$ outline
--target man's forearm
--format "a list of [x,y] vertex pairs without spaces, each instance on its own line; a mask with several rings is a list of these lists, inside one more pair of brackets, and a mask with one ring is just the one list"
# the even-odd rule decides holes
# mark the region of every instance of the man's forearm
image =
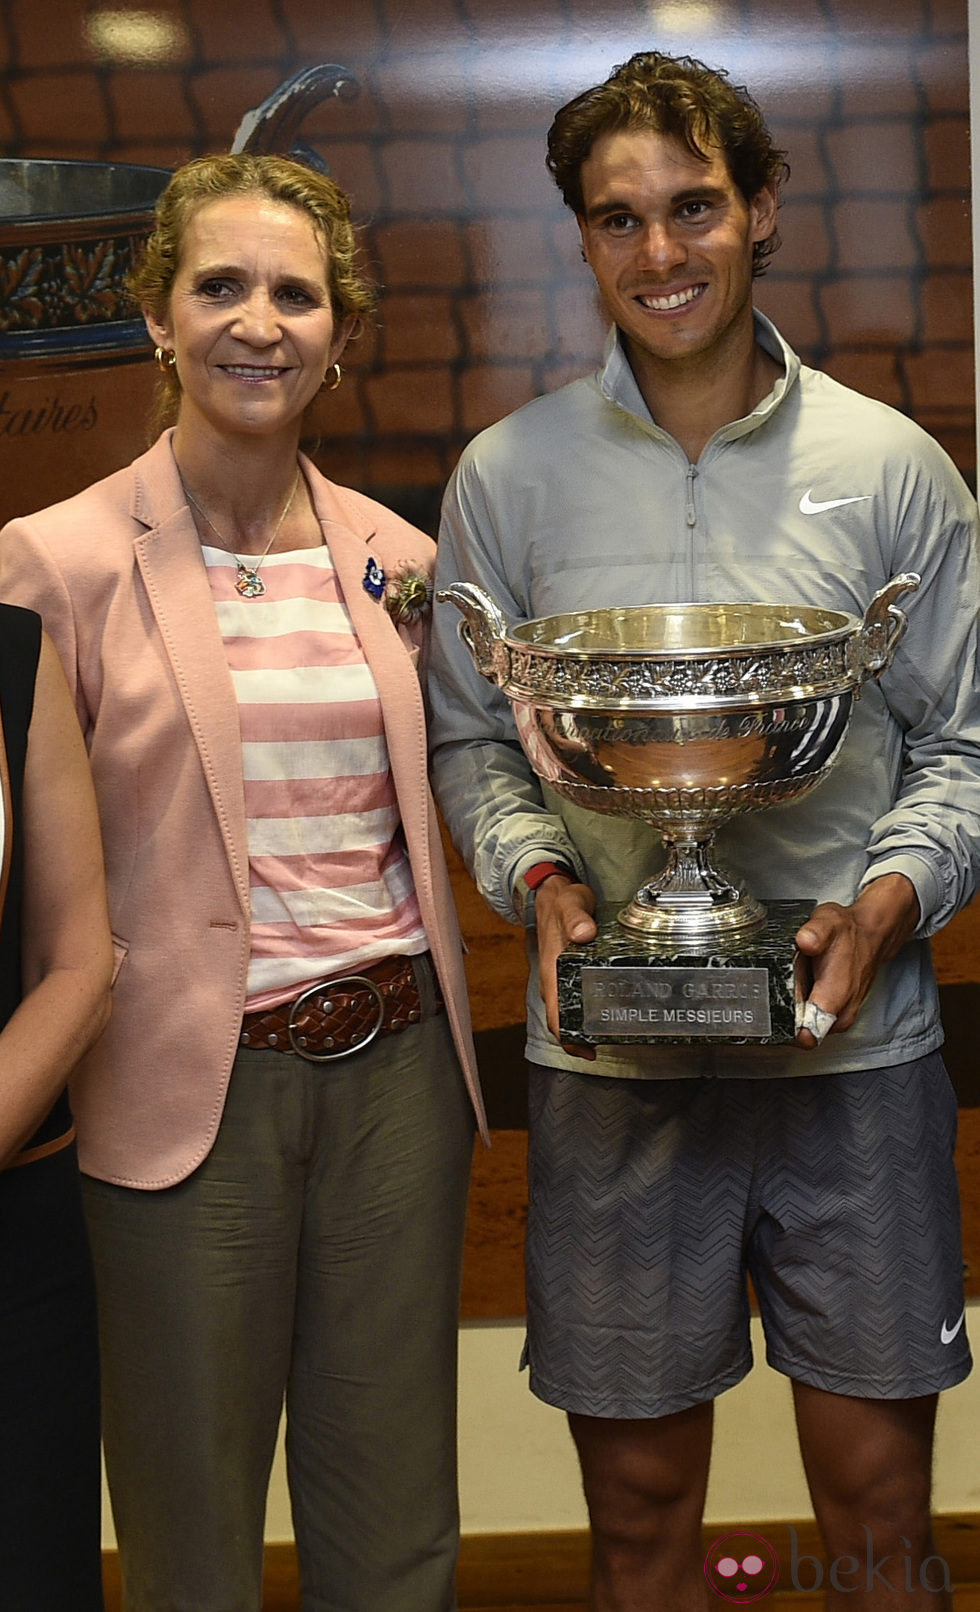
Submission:
[[486,901],[508,921],[521,921],[523,902],[515,906],[514,893],[518,874],[536,860],[568,861],[577,870],[579,860],[560,818],[547,810],[536,779],[519,745],[475,741],[437,744],[432,755],[433,790],[453,841]]

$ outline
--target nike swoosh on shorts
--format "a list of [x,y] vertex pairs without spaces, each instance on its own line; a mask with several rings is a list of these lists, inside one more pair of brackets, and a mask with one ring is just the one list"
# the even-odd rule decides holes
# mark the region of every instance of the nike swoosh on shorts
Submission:
[[806,515],[813,515],[846,505],[870,499],[874,495],[863,495],[833,499],[825,501],[813,501],[811,497],[812,491],[812,486],[802,497],[799,503],[799,511]]
[[959,1318],[951,1329],[948,1329],[944,1319],[941,1329],[940,1340],[943,1345],[948,1345],[954,1340],[962,1327],[965,1319],[965,1306]]

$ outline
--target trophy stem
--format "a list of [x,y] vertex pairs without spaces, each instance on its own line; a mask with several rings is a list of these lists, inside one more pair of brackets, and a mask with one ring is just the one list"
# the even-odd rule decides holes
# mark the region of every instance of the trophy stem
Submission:
[[760,902],[711,863],[712,835],[682,839],[669,836],[662,831],[668,860],[662,872],[643,886],[618,916],[619,923],[626,929],[649,938],[673,942],[695,941],[702,945],[748,937],[766,924],[766,913]]

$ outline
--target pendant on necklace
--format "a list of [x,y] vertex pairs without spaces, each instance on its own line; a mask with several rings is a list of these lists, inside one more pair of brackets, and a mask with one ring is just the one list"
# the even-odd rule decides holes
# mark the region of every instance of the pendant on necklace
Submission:
[[237,592],[243,597],[247,599],[257,598],[265,594],[266,588],[256,569],[247,567],[238,559],[238,574],[234,585]]

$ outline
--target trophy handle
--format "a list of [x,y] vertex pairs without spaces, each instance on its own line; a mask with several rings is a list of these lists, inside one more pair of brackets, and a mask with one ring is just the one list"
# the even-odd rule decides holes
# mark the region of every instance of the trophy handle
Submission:
[[897,646],[904,635],[908,624],[907,616],[893,601],[903,593],[915,591],[921,583],[917,573],[901,573],[875,594],[868,607],[859,630],[846,646],[846,668],[855,681],[855,697],[859,697],[861,684],[869,678],[877,678],[890,666]]
[[487,592],[474,583],[455,582],[437,592],[437,601],[455,604],[465,618],[459,625],[460,636],[469,650],[478,672],[501,688],[509,681],[511,665],[510,651],[504,641],[506,636],[506,623],[496,603]]

